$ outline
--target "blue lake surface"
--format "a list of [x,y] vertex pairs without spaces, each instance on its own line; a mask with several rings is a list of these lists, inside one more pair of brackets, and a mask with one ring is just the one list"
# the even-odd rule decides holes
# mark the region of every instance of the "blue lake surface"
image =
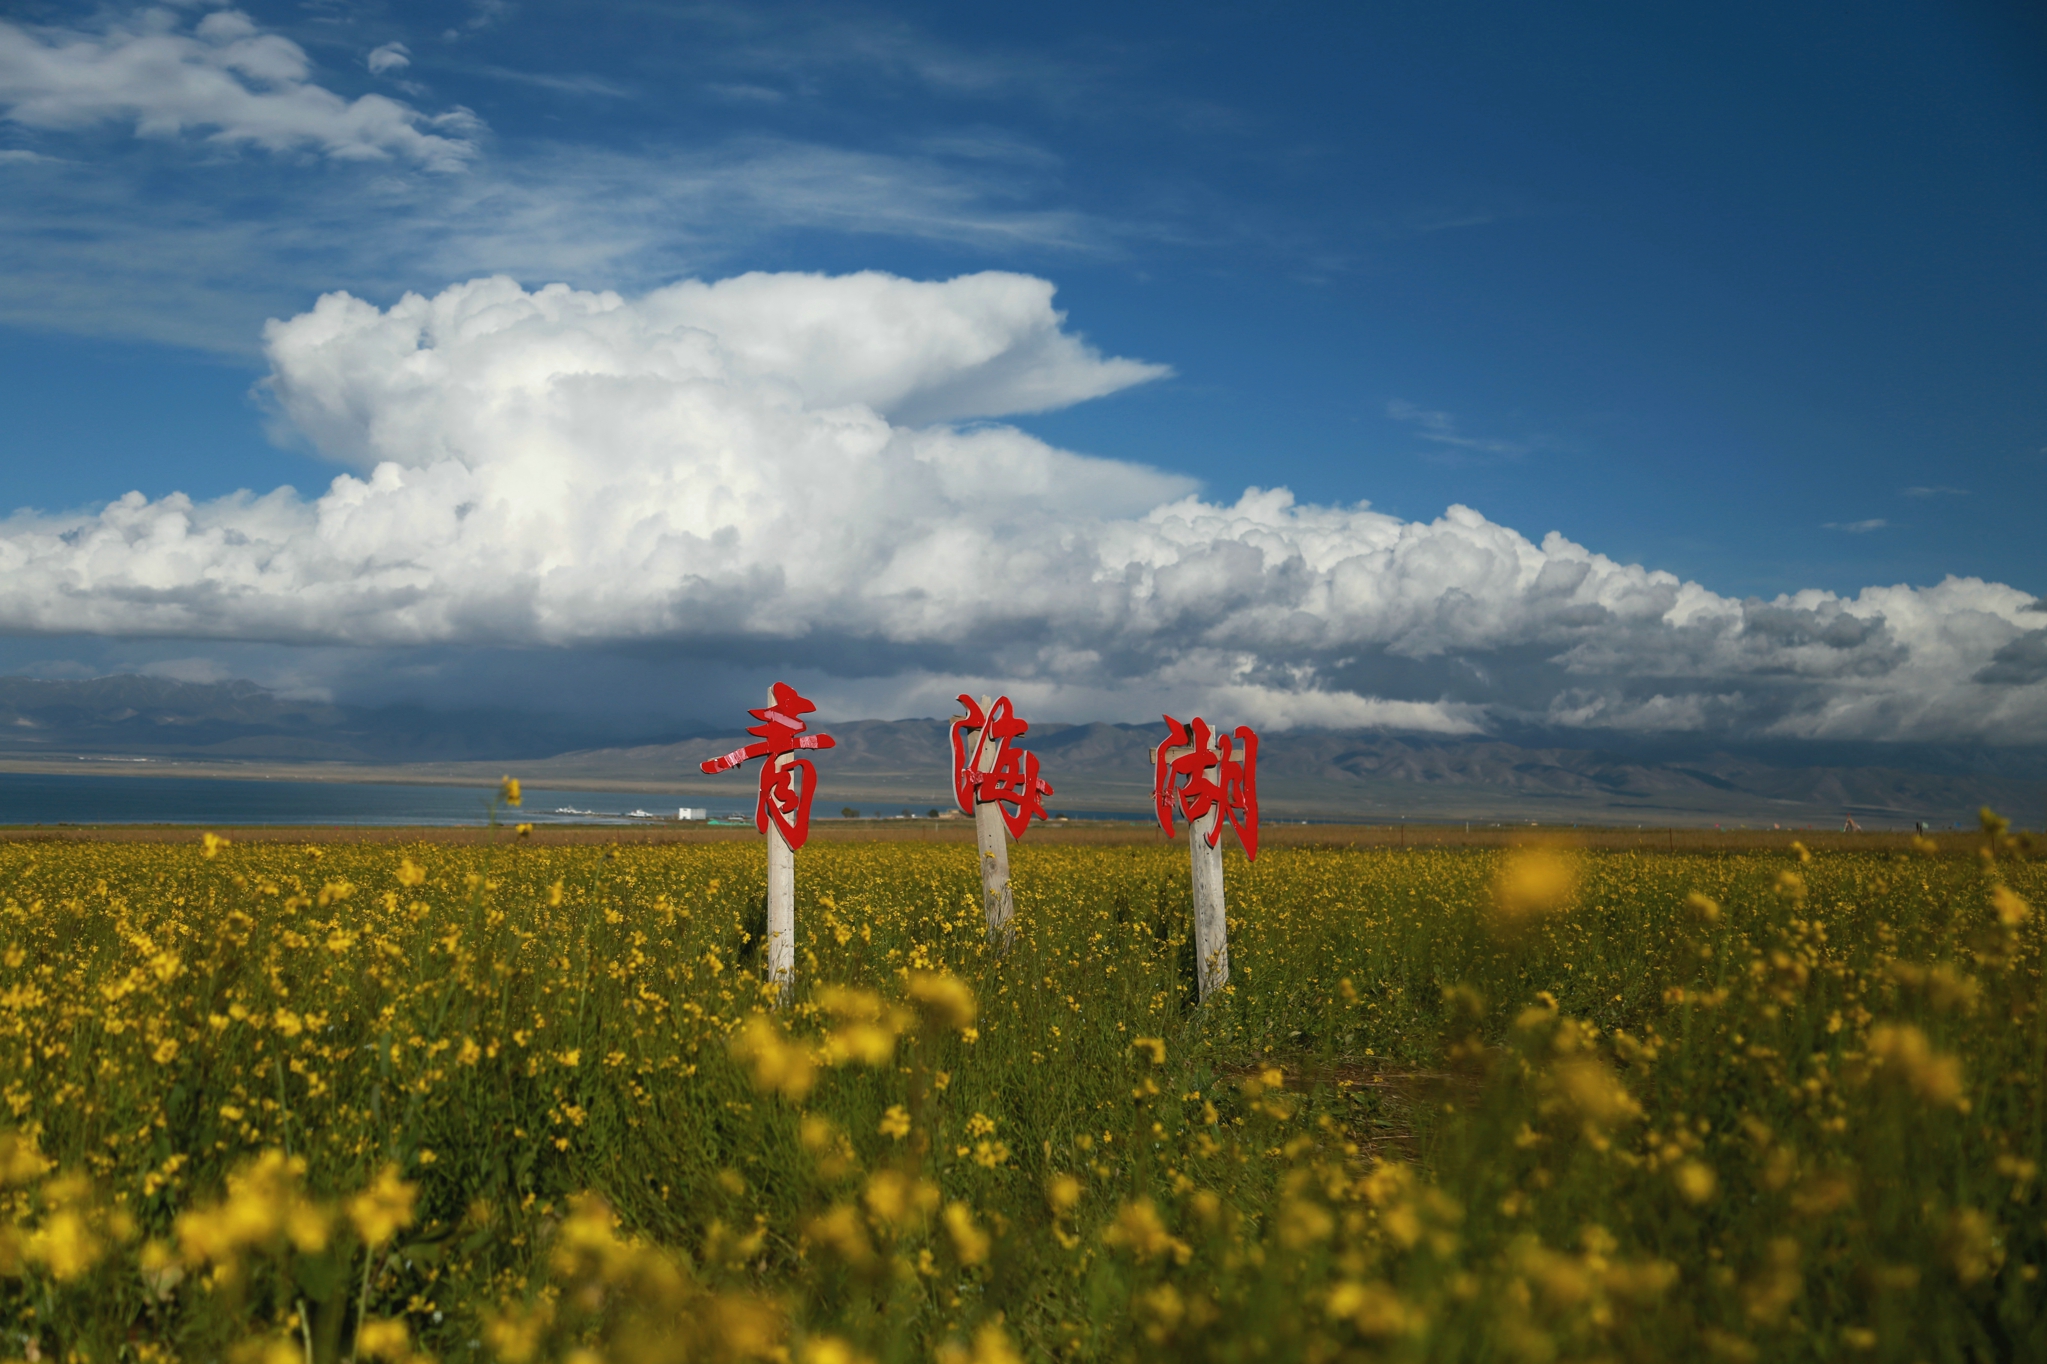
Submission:
[[[475,787],[270,780],[132,776],[121,774],[0,774],[0,825],[139,823],[222,825],[480,825],[487,822],[496,784]],[[626,818],[628,812],[641,809],[672,818],[688,798],[652,794],[555,790],[526,784],[522,808],[500,810],[500,822],[642,822]],[[712,818],[751,818],[751,808],[711,806]]]
[[[118,773],[42,774],[0,773],[0,826],[76,824],[142,824],[334,826],[408,825],[459,826],[486,824],[496,784],[471,787],[265,779],[229,779],[141,776]],[[627,812],[646,811],[672,821],[679,806],[703,808],[702,797],[553,789],[525,783],[522,808],[499,810],[499,822],[640,824]],[[712,820],[753,820],[752,783],[744,783],[746,804],[708,805]],[[1149,812],[1070,812],[1074,819],[1144,819]],[[894,816],[902,804],[863,806],[870,816]]]

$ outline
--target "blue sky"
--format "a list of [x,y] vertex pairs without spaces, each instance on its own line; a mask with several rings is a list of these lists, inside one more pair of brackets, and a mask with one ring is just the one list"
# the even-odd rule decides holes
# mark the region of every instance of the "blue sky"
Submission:
[[[5,506],[87,513],[128,491],[204,499],[287,484],[314,498],[343,466],[278,403],[263,328],[343,289],[380,308],[487,274],[635,295],[685,277],[875,270],[924,281],[997,270],[1050,281],[1067,328],[1103,354],[1170,366],[1171,375],[1052,410],[984,414],[1062,449],[1191,477],[1219,505],[1250,484],[1426,523],[1458,503],[1537,542],[1550,530],[1618,563],[1665,571],[1733,600],[1977,576],[2033,595],[2047,590],[2035,513],[2047,475],[2047,32],[2019,6],[1814,6],[1110,6],[349,4],[9,7],[0,48],[0,364]],[[152,31],[191,43],[296,44],[302,70],[235,68],[244,87],[392,101],[397,116],[320,126],[334,108],[259,111],[231,128],[179,95],[78,89],[35,65],[78,43],[106,51]],[[128,622],[67,653],[109,659],[110,639],[223,638],[223,631]],[[54,657],[49,614],[19,613],[0,662]],[[235,628],[236,648],[321,645]],[[1449,684],[1408,679],[1425,700]]]

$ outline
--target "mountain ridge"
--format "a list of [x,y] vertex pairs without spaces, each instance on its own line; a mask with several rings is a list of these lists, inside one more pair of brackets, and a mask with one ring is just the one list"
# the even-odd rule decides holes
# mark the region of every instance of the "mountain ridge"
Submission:
[[[1834,819],[1952,822],[1987,804],[2023,815],[2047,803],[2047,753],[1940,746],[1714,742],[1682,736],[1545,735],[1452,737],[1379,731],[1292,730],[1262,735],[1258,774],[1263,806],[1277,817],[1743,820]],[[0,763],[117,754],[233,768],[258,763],[418,773],[422,779],[482,778],[488,764],[516,763],[529,781],[670,791],[696,799],[738,799],[744,779],[704,777],[697,765],[739,742],[741,726],[687,727],[625,744],[577,723],[500,706],[441,713],[418,707],[367,708],[285,696],[244,680],[198,683],[122,674],[79,682],[0,678]],[[822,720],[838,746],[818,759],[828,805],[844,800],[924,805],[949,801],[947,720]],[[1097,722],[1034,724],[1024,743],[1039,754],[1055,787],[1054,808],[1142,811],[1148,804],[1150,749],[1161,726]]]

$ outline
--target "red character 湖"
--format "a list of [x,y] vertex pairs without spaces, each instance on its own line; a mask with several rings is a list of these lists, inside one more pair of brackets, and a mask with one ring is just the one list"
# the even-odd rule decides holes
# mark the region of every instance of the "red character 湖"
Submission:
[[763,758],[756,812],[756,826],[764,835],[772,821],[791,850],[800,849],[807,839],[810,811],[816,784],[815,767],[809,760],[792,756],[796,750],[823,750],[836,746],[831,735],[808,733],[803,716],[817,709],[814,704],[783,682],[774,685],[771,705],[748,712],[759,722],[746,731],[760,740],[720,757],[702,762],[701,769],[709,775],[729,770],[753,758]]
[[[969,695],[957,698],[968,714],[954,719],[951,730],[953,777],[956,800],[963,812],[972,815],[978,803],[995,803],[1012,838],[1021,839],[1032,818],[1046,819],[1042,798],[1055,792],[1039,774],[1039,757],[1010,744],[1026,732],[1029,724],[1016,716],[1009,697],[998,697],[985,711]],[[970,747],[966,735],[976,732]]]
[[1175,810],[1191,825],[1217,807],[1222,811],[1206,836],[1210,847],[1218,845],[1225,818],[1235,830],[1249,860],[1256,860],[1258,817],[1256,786],[1257,735],[1247,726],[1240,726],[1231,734],[1213,730],[1198,716],[1185,726],[1168,714],[1169,738],[1155,750],[1154,798],[1158,820],[1169,838],[1173,835]]

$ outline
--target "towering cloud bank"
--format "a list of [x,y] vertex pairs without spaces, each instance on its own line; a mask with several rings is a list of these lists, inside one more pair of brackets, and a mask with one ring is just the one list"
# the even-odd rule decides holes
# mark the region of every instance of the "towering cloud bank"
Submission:
[[2047,740],[2047,619],[2021,591],[1976,580],[1742,602],[1549,535],[1538,544],[1461,506],[1423,524],[1356,507],[1299,506],[1285,490],[1250,489],[1230,505],[1202,500],[1188,480],[1152,469],[1059,451],[1011,427],[964,422],[1063,406],[1157,377],[1159,367],[1101,356],[1063,328],[1045,281],[997,272],[926,284],[873,275],[761,275],[673,286],[637,299],[486,278],[380,309],[341,293],[267,330],[273,396],[320,451],[354,469],[311,502],[288,490],[205,503],[130,495],[87,518],[16,517],[0,526],[0,628],[291,642],[605,644],[654,640],[902,680],[913,691],[941,672],[1000,676],[1043,699],[1136,716],[1157,702],[1211,705],[1274,722],[1473,730],[1500,716],[1555,724],[1839,737]]

